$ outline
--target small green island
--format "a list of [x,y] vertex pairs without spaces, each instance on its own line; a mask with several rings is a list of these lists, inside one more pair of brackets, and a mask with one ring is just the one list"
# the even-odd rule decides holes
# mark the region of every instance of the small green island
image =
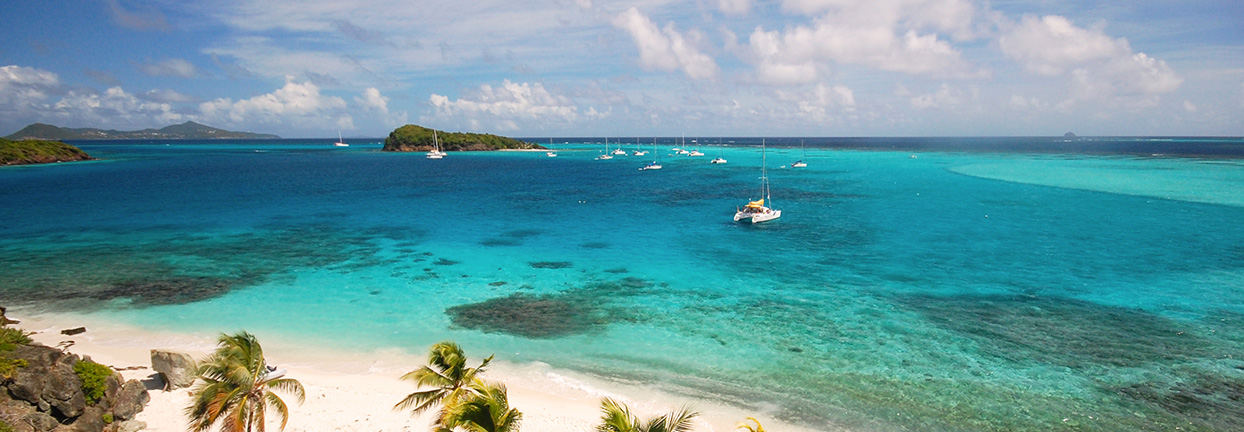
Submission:
[[434,132],[442,151],[480,151],[534,149],[546,149],[540,145],[491,134],[484,134],[457,132],[448,132],[426,128],[421,126],[407,124],[396,129],[386,138],[382,151],[403,152],[420,152],[432,150],[434,145]]
[[0,138],[0,166],[35,164],[77,161],[94,160],[91,156],[77,147],[59,141],[29,140],[16,141]]

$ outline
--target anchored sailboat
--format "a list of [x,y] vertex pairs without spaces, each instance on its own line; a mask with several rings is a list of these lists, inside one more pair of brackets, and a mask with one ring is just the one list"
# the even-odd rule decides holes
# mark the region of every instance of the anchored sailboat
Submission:
[[760,200],[749,201],[747,205],[741,208],[736,208],[736,213],[733,219],[738,222],[760,223],[780,218],[782,211],[778,210],[766,206],[766,200],[771,207],[772,203],[766,169],[765,142],[762,138],[762,165],[761,188],[760,192],[761,196]]

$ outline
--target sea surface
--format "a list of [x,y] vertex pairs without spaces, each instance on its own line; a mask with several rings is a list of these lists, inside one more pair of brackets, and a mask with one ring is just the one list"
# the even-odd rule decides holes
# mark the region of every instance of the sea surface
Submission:
[[[773,206],[784,211],[780,220],[753,226],[732,222],[734,208],[758,197],[762,157],[759,138],[686,139],[706,157],[672,156],[673,139],[661,138],[655,154],[598,160],[603,138],[555,139],[556,159],[539,152],[454,153],[441,160],[380,151],[378,140],[350,140],[351,148],[333,148],[332,140],[75,142],[100,161],[0,168],[0,304],[29,310],[86,312],[155,330],[244,330],[350,351],[397,349],[420,354],[438,340],[455,339],[477,359],[491,352],[509,362],[532,362],[739,406],[739,419],[760,411],[816,430],[941,431],[1039,431],[1244,430],[1244,139],[1116,138],[935,138],[764,139]],[[663,171],[637,170],[659,156]],[[638,140],[651,152],[652,137]],[[788,168],[802,158],[808,168]]]

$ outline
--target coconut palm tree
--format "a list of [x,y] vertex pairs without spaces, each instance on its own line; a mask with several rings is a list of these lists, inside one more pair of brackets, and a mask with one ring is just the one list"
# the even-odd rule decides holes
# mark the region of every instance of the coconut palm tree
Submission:
[[692,427],[691,420],[700,414],[689,407],[684,407],[680,409],[644,422],[630,412],[628,407],[610,398],[602,398],[603,423],[595,428],[599,432],[690,432]]
[[289,416],[287,404],[272,390],[292,393],[301,404],[305,399],[304,389],[297,380],[285,378],[280,374],[271,374],[263,355],[262,347],[254,336],[244,331],[233,335],[220,334],[217,351],[201,363],[198,373],[201,380],[192,391],[193,397],[192,403],[184,410],[190,419],[190,431],[204,432],[219,424],[221,432],[261,432],[265,430],[267,408],[273,408],[281,419],[281,430],[286,426]]
[[469,432],[518,432],[523,415],[518,410],[510,408],[506,389],[502,384],[487,383],[477,390],[481,393],[469,396],[463,401],[447,407],[447,411],[441,431],[448,431],[459,429]]
[[[738,423],[736,426],[736,430],[743,429],[747,430],[749,432],[766,432],[764,428],[761,424],[756,418],[752,417],[747,417],[746,421]],[[753,428],[752,423],[755,423]]]
[[412,414],[419,414],[437,405],[442,405],[441,414],[434,426],[439,427],[445,426],[447,408],[465,400],[470,396],[482,395],[485,385],[479,376],[494,356],[490,356],[475,368],[466,367],[467,357],[458,345],[450,341],[445,341],[433,345],[430,350],[428,365],[423,366],[402,376],[401,379],[415,382],[418,388],[430,388],[411,393],[393,407],[397,410],[412,409]]

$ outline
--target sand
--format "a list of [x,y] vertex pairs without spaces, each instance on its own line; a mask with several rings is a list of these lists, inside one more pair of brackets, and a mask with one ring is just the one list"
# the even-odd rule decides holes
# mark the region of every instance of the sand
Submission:
[[[257,334],[269,363],[287,369],[287,376],[303,383],[307,400],[299,406],[291,396],[283,397],[291,409],[286,431],[427,431],[431,413],[418,416],[394,410],[393,405],[415,390],[414,384],[400,380],[399,376],[426,363],[426,355],[412,355],[395,350],[366,353],[332,353],[277,341],[267,342],[262,334]],[[805,431],[809,430],[781,423],[761,413],[747,412],[743,408],[654,392],[641,386],[612,382],[549,367],[541,363],[523,364],[508,363],[499,357],[488,368],[484,378],[507,385],[510,405],[523,413],[522,431],[547,432],[591,432],[600,419],[600,398],[611,397],[623,402],[644,419],[690,404],[703,414],[694,422],[696,432],[731,431],[746,416],[755,416],[771,431]],[[26,314],[12,310],[8,317],[22,321],[18,326],[34,333],[32,339],[47,346],[64,346],[69,352],[90,357],[94,361],[118,369],[126,379],[146,380],[152,400],[135,419],[146,423],[149,431],[185,432],[188,423],[182,411],[190,402],[189,388],[163,392],[150,366],[150,349],[160,349],[184,352],[201,359],[213,351],[217,334],[200,334],[159,332],[102,320],[98,317],[66,314]],[[61,330],[86,326],[87,332],[72,336],[61,335]],[[472,365],[483,357],[468,351]],[[279,422],[272,422],[269,430],[278,430]]]

